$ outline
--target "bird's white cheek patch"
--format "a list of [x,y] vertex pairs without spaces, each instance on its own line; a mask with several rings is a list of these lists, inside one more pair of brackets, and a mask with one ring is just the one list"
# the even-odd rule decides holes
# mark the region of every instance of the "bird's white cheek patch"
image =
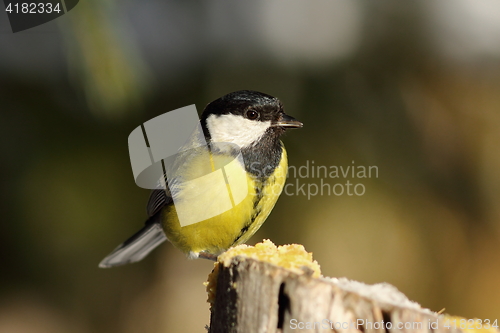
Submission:
[[271,125],[271,121],[265,121],[265,122],[247,119],[241,116],[230,114],[225,115],[210,115],[207,119],[207,125],[211,138],[213,142],[225,142],[237,144],[240,148],[251,146],[252,144],[260,139]]

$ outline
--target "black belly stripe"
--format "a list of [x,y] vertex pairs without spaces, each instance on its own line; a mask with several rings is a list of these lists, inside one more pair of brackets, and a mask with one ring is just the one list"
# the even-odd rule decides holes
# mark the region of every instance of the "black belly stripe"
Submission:
[[240,232],[240,233],[233,242],[233,244],[237,242],[248,230],[249,229],[249,225],[247,225],[241,229]]
[[262,188],[264,184],[261,184],[263,185],[257,187],[256,190],[257,193],[255,198],[253,207],[254,211],[250,219],[243,227],[240,231],[237,237],[234,239],[233,244],[237,242],[249,229],[250,226],[254,223],[255,219],[259,216],[261,212],[261,208],[258,208],[259,203],[263,196],[263,193]]
[[[253,209],[257,209],[257,207],[259,203],[263,196],[263,192],[262,189],[265,185],[265,183],[258,185],[255,190],[256,190],[255,201],[254,199]],[[256,182],[258,182],[257,180]]]
[[237,242],[249,229],[252,224],[258,216],[260,214],[261,210],[259,208],[259,210],[255,212],[252,216],[250,220],[240,231],[237,237],[234,239],[233,244]]
[[280,163],[283,155],[283,149],[278,137],[269,135],[265,135],[256,145],[242,149],[242,153],[247,174],[253,176],[256,184],[256,194],[253,206],[253,212],[248,222],[243,226],[238,235],[234,240],[233,244],[237,242],[249,229],[260,214],[262,209],[259,208],[259,204],[264,195],[263,190],[265,186],[269,184],[269,181],[272,175]]

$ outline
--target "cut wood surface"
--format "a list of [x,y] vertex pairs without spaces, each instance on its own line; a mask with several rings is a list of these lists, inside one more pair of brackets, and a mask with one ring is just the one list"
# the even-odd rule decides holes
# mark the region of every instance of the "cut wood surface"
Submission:
[[[311,268],[304,268],[303,273],[291,270],[260,260],[243,256],[236,256],[217,264],[213,278],[212,288],[210,333],[291,332],[305,332],[388,333],[396,332],[435,333],[477,332],[486,326],[474,321],[466,322],[469,328],[476,326],[474,330],[460,329],[461,318],[455,318],[422,308],[416,303],[410,301],[394,287],[388,284],[369,285],[345,279],[319,278],[313,277]],[[499,332],[491,328],[482,332]]]

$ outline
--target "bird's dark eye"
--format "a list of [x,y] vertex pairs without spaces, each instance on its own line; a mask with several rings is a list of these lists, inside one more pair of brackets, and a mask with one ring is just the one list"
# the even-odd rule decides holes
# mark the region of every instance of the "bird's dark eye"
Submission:
[[259,113],[257,111],[253,110],[248,110],[247,112],[246,110],[245,117],[250,120],[255,120],[259,117]]

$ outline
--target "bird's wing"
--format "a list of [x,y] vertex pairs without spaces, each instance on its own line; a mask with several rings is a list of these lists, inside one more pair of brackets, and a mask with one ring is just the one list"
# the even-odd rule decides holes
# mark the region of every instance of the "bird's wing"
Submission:
[[165,173],[158,182],[156,189],[152,190],[147,205],[147,212],[150,217],[155,215],[165,206],[173,203],[172,192],[175,194],[179,189],[179,184],[182,184],[183,180],[182,170],[188,165],[194,161],[194,159],[198,157],[200,150],[206,151],[206,148],[198,148],[181,152],[174,156],[170,157],[163,161],[166,163],[169,176],[169,181],[168,181]]
[[162,188],[159,185],[159,188],[152,191],[149,198],[147,206],[147,213],[150,218],[155,215],[165,206],[172,203],[172,198],[167,185],[167,189]]
[[139,231],[123,243],[117,247],[114,251],[101,261],[98,267],[106,268],[123,265],[129,263],[137,262],[141,260],[160,244],[167,240],[166,236],[159,221],[159,214],[146,222],[146,226]]

